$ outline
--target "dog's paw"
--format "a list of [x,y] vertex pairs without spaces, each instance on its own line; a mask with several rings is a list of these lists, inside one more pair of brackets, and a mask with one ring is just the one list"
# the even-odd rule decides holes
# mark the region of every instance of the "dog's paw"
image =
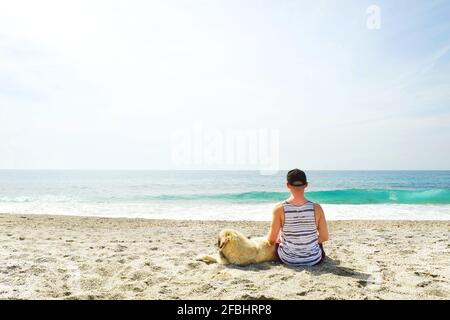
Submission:
[[195,258],[196,261],[200,261],[204,262],[208,264],[212,263],[216,263],[218,262],[216,258],[212,256],[208,255],[200,255]]

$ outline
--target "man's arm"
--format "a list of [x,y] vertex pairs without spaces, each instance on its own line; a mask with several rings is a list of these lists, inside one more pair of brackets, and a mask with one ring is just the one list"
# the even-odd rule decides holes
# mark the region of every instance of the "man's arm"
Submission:
[[275,244],[278,238],[279,233],[281,228],[281,216],[283,213],[283,208],[281,204],[279,204],[273,209],[272,220],[271,226],[268,237],[268,241],[272,244]]
[[318,233],[318,237],[319,243],[322,243],[328,240],[329,240],[329,235],[327,223],[324,212],[322,208],[319,204],[314,204],[315,208],[316,221]]

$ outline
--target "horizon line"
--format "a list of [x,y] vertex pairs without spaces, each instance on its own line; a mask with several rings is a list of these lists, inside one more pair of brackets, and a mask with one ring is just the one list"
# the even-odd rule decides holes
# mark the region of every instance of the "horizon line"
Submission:
[[[0,168],[0,171],[228,171],[232,172],[239,171],[265,171],[260,169],[152,169],[146,168],[132,169],[128,168],[124,169],[103,169],[91,168],[87,169],[75,168],[57,168],[53,169],[45,168],[27,168],[29,169],[21,168],[20,169],[14,168]],[[450,169],[304,169],[304,168],[300,170],[309,171],[450,171]],[[283,171],[288,171],[294,168],[284,168],[276,170],[271,170],[276,172]]]

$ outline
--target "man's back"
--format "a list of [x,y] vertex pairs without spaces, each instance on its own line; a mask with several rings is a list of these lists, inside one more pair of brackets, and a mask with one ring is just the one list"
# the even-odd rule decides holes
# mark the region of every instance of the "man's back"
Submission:
[[322,257],[322,250],[319,244],[316,222],[315,209],[314,203],[308,201],[301,205],[294,205],[286,201],[283,203],[284,221],[281,231],[280,243],[278,249],[278,255],[283,262],[290,265],[314,265],[321,261]]

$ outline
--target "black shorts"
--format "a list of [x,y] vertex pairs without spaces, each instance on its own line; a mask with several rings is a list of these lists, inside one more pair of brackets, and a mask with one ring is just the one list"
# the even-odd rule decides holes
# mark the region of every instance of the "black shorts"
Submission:
[[317,263],[316,264],[316,265],[320,264],[324,261],[326,256],[325,252],[323,248],[323,244],[319,243],[319,247],[321,248],[322,254],[320,261]]

